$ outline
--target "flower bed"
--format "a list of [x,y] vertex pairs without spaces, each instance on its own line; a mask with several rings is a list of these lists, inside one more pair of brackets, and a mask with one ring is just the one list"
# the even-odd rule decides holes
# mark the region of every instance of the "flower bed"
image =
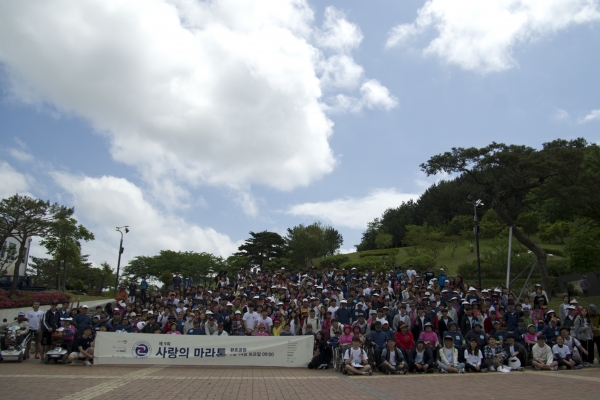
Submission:
[[0,308],[15,308],[28,307],[32,306],[34,302],[38,302],[42,305],[48,305],[57,302],[70,301],[70,297],[68,295],[61,293],[37,292],[21,291],[17,291],[15,296],[13,298],[9,298],[9,291],[4,290],[0,290]]

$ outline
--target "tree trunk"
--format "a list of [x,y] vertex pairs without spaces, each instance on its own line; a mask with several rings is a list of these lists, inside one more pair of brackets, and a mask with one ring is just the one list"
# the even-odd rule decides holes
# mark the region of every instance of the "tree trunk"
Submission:
[[27,241],[27,236],[24,236],[20,244],[18,256],[15,262],[15,267],[13,273],[13,279],[10,290],[9,297],[12,298],[16,294],[19,278],[19,273],[21,262],[25,254],[25,244]]
[[549,298],[552,296],[552,288],[550,278],[547,267],[547,253],[533,241],[526,236],[518,229],[516,227],[515,221],[509,216],[501,204],[493,205],[493,208],[497,214],[509,227],[513,226],[513,237],[535,254],[537,258],[539,269],[542,280],[542,286]]

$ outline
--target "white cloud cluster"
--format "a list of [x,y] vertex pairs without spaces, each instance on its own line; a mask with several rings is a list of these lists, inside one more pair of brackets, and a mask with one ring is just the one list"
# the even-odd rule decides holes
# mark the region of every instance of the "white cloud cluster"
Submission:
[[367,107],[389,109],[397,104],[385,87],[364,81],[364,70],[349,55],[362,41],[360,29],[334,8],[328,8],[322,28],[315,27],[313,13],[305,0],[225,0],[198,2],[190,0],[78,1],[60,0],[49,2],[39,0],[28,2],[0,2],[0,60],[12,86],[12,94],[22,101],[35,104],[46,104],[62,113],[71,113],[89,120],[97,131],[109,137],[111,154],[115,160],[137,168],[155,198],[171,206],[185,207],[190,196],[186,188],[201,184],[221,185],[238,190],[257,183],[285,191],[308,184],[333,170],[336,160],[328,141],[334,124],[327,116],[323,96],[338,88],[360,90]]
[[0,161],[0,177],[2,177],[2,183],[0,186],[0,199],[6,198],[18,193],[18,194],[32,196],[29,192],[31,185],[35,180],[30,176],[17,171],[10,164],[5,161]]
[[508,69],[518,64],[512,54],[514,47],[519,44],[531,42],[578,24],[600,21],[599,0],[593,0],[453,0],[428,0],[418,11],[417,19],[412,23],[398,25],[391,30],[386,44],[388,48],[403,44],[411,38],[432,30],[436,31],[436,36],[424,50],[424,55],[435,55],[447,63],[457,65],[464,69],[485,73],[496,72]]
[[72,197],[78,219],[97,236],[95,241],[84,244],[83,251],[92,254],[92,259],[96,265],[106,260],[115,268],[118,245],[119,234],[115,232],[114,227],[128,225],[132,228],[125,238],[124,245],[126,251],[123,256],[122,265],[135,255],[153,255],[164,249],[187,251],[209,252],[218,255],[227,256],[235,252],[241,243],[235,243],[226,235],[221,234],[211,228],[203,228],[174,215],[163,213],[153,206],[145,197],[141,189],[125,179],[108,176],[99,178],[81,177],[55,172],[52,175],[57,184],[65,190]]
[[593,110],[585,116],[586,117],[581,118],[580,123],[584,123],[589,122],[595,120],[600,120],[600,109],[596,109],[598,110]]
[[328,202],[305,203],[295,205],[289,208],[286,213],[292,215],[310,217],[329,222],[336,226],[357,229],[364,229],[367,225],[367,223],[380,216],[388,208],[398,207],[401,203],[411,199],[416,200],[420,194],[412,194],[400,193],[393,189],[378,189],[373,191],[366,196],[361,198],[354,198],[350,197],[346,198],[333,200]]

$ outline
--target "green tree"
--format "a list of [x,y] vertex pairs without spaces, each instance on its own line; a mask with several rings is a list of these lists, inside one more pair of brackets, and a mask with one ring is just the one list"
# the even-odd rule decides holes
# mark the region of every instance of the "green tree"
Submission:
[[406,250],[410,257],[417,257],[423,255],[428,255],[434,259],[438,257],[440,253],[447,245],[444,234],[440,231],[430,227],[426,224],[422,226],[412,225],[407,226],[407,233],[404,239],[404,243],[410,248]]
[[193,252],[177,252],[169,250],[161,250],[157,256],[135,256],[123,270],[123,276],[127,275],[132,277],[139,278],[143,276],[160,280],[166,270],[179,272],[185,277],[191,275],[195,282],[209,284],[210,278],[226,267],[226,263],[222,258],[206,252],[199,253]]
[[445,227],[445,233],[448,235],[456,235],[460,236],[464,230],[473,230],[474,226],[474,219],[473,215],[456,215],[451,219]]
[[499,217],[497,213],[490,209],[483,216],[479,225],[480,227],[480,235],[484,238],[493,238],[497,236],[501,232],[505,229],[505,225]]
[[[312,259],[324,257],[335,253],[343,242],[342,236],[334,229],[319,222],[306,226],[301,224],[292,228],[288,228],[288,232],[285,238],[289,258],[294,264],[302,266],[312,265]],[[327,230],[329,237],[328,239],[326,235]]]
[[[25,256],[26,246],[29,238],[36,237],[46,237],[56,220],[69,217],[74,213],[74,208],[69,208],[48,202],[16,194],[7,199],[0,200],[0,225],[3,230],[0,234],[0,242],[3,244],[8,236],[13,237],[20,243],[18,253],[17,260],[23,260]],[[19,277],[19,270],[18,265],[14,270],[12,285],[10,292],[11,297],[16,294]],[[10,232],[5,230],[13,228]]]
[[381,222],[379,218],[375,218],[374,221],[367,223],[367,229],[363,232],[360,244],[355,246],[358,252],[359,251],[373,250],[377,249],[376,242],[376,238],[382,226]]
[[[46,248],[48,254],[52,256],[55,263],[57,271],[56,276],[56,287],[64,291],[69,274],[69,271],[73,268],[82,267],[81,241],[89,241],[94,240],[94,235],[76,220],[68,215],[64,215],[59,218],[55,219],[50,225],[45,237],[39,243]],[[60,278],[62,271],[62,280]]]
[[541,219],[539,212],[535,211],[531,212],[520,213],[516,221],[518,228],[519,226],[528,237],[532,235],[537,233],[540,225]]
[[246,239],[245,243],[240,246],[236,255],[246,257],[251,267],[262,267],[264,263],[280,257],[284,256],[285,252],[285,242],[279,233],[264,231],[256,233],[251,231],[249,239]]
[[567,241],[565,248],[570,258],[572,270],[581,273],[600,270],[600,225],[596,222],[588,218],[581,218],[574,222],[571,236]]
[[385,249],[391,247],[393,240],[393,236],[389,234],[385,233],[379,233],[376,238],[376,245],[378,249]]
[[420,166],[429,176],[443,172],[465,175],[482,188],[487,201],[505,224],[513,227],[513,234],[516,239],[534,253],[537,258],[544,289],[549,294],[552,289],[547,264],[547,254],[539,245],[531,240],[516,226],[515,219],[509,212],[508,206],[519,197],[523,197],[533,189],[546,190],[549,184],[564,189],[570,182],[561,178],[568,176],[575,176],[581,173],[587,143],[583,138],[570,141],[558,140],[544,144],[540,150],[525,146],[499,144],[495,142],[483,148],[454,148],[449,152],[434,156]]
[[559,239],[561,243],[564,243],[565,239],[570,233],[570,223],[563,221],[556,221],[553,223],[544,223],[539,226],[539,236],[542,241],[549,243]]
[[446,241],[451,249],[451,257],[454,257],[455,252],[463,243],[463,239],[461,236],[457,235],[452,235],[447,237],[446,236]]

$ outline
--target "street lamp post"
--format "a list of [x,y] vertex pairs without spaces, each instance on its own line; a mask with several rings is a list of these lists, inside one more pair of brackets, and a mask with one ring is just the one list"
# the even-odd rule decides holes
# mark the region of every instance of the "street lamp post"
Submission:
[[476,241],[477,262],[478,272],[478,282],[480,289],[482,286],[481,270],[480,259],[479,234],[479,226],[478,222],[477,209],[483,207],[484,203],[480,200],[473,201],[469,195],[468,197],[467,203],[473,205],[474,209],[474,230]]
[[123,226],[121,227],[116,227],[116,231],[118,231],[121,235],[118,258],[117,270],[115,283],[114,294],[116,294],[118,286],[120,268],[121,254],[123,253],[124,249],[122,245],[123,245],[123,232],[120,230],[124,228],[126,234],[127,233],[129,232],[128,226]]

